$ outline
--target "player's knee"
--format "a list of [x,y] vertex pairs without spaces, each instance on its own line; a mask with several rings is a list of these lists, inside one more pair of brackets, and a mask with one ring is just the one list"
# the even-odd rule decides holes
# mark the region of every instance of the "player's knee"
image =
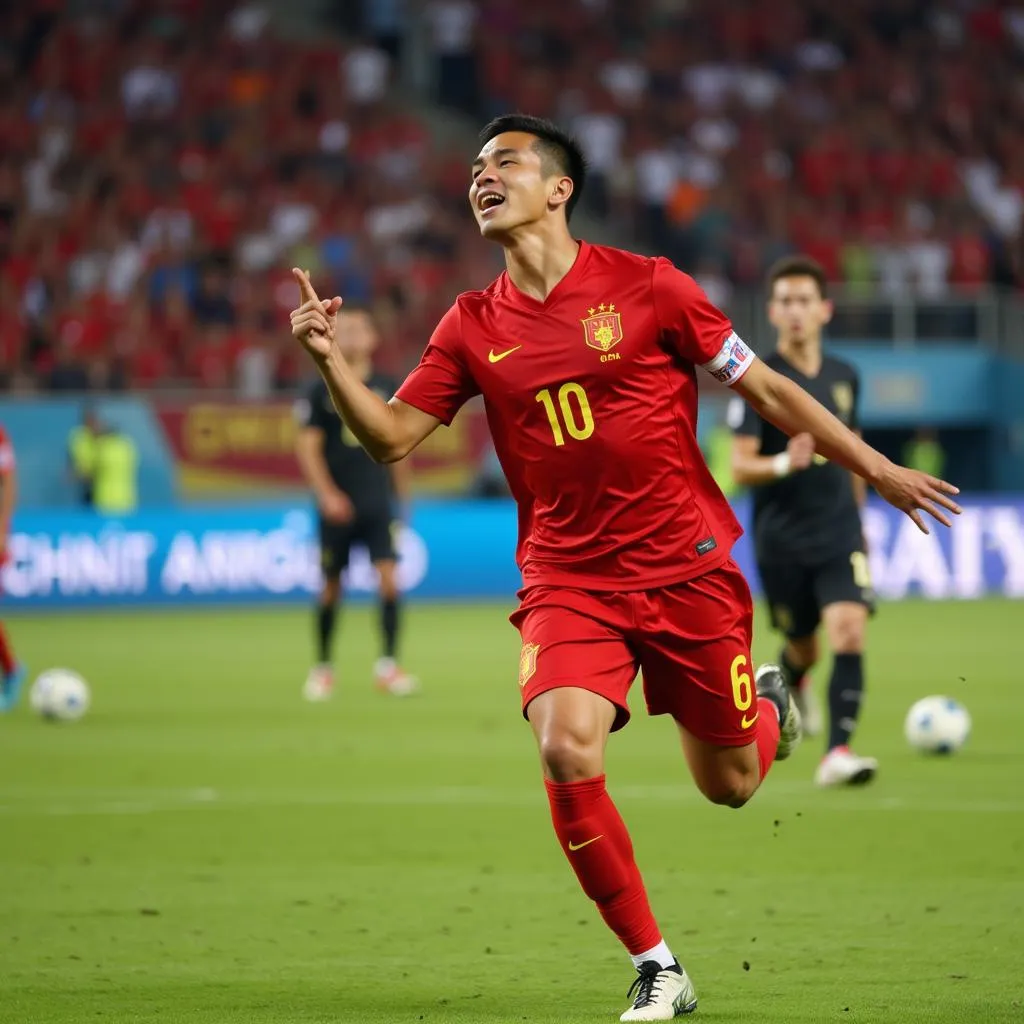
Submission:
[[341,591],[340,577],[326,577],[323,582],[320,595],[320,603],[325,606],[335,604],[339,599]]
[[855,615],[838,619],[833,625],[831,632],[830,645],[835,654],[857,654],[863,652],[865,636],[865,625],[861,617]]
[[601,773],[602,748],[600,742],[580,735],[568,729],[553,728],[544,733],[539,740],[540,756],[548,777],[557,782],[572,782],[593,777]]
[[386,580],[382,578],[379,587],[379,596],[384,601],[397,601],[400,595],[399,589],[393,577]]
[[758,788],[760,774],[755,770],[749,770],[741,765],[716,773],[714,777],[702,780],[700,787],[703,794],[712,803],[733,808],[739,808],[749,801]]

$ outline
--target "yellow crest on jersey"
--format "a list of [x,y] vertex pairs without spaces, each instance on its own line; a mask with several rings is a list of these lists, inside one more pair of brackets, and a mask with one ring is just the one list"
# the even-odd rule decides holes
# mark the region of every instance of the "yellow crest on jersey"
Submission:
[[537,665],[537,658],[540,648],[540,644],[530,643],[525,643],[522,647],[521,651],[519,669],[519,686],[524,687],[529,680],[535,673]]
[[585,341],[588,346],[605,354],[621,341],[623,337],[621,314],[616,312],[614,304],[601,303],[598,307],[591,307],[588,311],[588,316],[581,320],[584,329]]
[[847,382],[842,382],[832,385],[832,395],[840,418],[845,421],[850,418],[853,408],[853,387]]

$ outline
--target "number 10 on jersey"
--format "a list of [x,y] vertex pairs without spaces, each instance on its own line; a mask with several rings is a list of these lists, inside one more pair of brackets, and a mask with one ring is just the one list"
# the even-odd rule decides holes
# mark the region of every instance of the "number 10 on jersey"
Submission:
[[569,382],[562,385],[554,397],[551,390],[546,388],[536,393],[535,400],[543,405],[551,428],[555,446],[563,446],[566,442],[565,435],[580,441],[585,440],[593,434],[595,426],[590,404],[584,388],[576,382]]

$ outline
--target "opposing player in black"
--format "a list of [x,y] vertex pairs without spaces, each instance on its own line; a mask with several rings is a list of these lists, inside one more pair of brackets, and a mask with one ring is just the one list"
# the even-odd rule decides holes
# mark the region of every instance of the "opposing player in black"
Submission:
[[[809,684],[808,673],[819,659],[818,628],[822,624],[834,657],[828,695],[829,727],[826,751],[814,778],[822,786],[863,783],[875,777],[877,760],[856,755],[848,746],[861,710],[864,687],[863,655],[867,620],[874,603],[859,509],[866,497],[863,482],[844,469],[815,454],[813,438],[805,433],[789,438],[743,403],[729,409],[733,431],[733,471],[737,483],[753,487],[753,532],[757,564],[775,628],[785,633],[786,641],[780,660],[802,713],[806,734],[821,732],[822,715]],[[766,360],[769,366],[794,380],[852,429],[858,430],[859,377],[853,367],[822,352],[821,333],[833,314],[823,269],[813,260],[797,256],[778,262],[769,275],[768,316],[777,333],[777,350]]]
[[[364,544],[379,575],[381,654],[373,668],[377,688],[398,695],[407,695],[416,688],[416,681],[399,667],[396,658],[399,627],[400,595],[397,583],[393,532],[398,512],[406,506],[408,495],[408,474],[406,462],[384,466],[373,461],[337,415],[325,384],[319,378],[306,397],[296,405],[300,428],[296,451],[302,472],[314,494],[318,509],[323,584],[316,611],[318,660],[307,676],[303,694],[310,700],[326,700],[333,692],[332,643],[342,589],[341,574],[348,565],[351,546]],[[372,358],[379,339],[370,312],[346,305],[337,318],[338,344],[367,385],[387,400],[394,394],[395,382],[374,372]]]

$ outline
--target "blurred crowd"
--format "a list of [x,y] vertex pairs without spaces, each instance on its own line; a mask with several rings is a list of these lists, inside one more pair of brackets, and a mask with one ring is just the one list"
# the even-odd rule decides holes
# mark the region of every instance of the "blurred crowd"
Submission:
[[[1024,284],[1024,7],[995,0],[727,0],[582,0],[554,5],[546,0],[433,0],[419,11],[432,34],[441,100],[480,116],[521,108],[570,124],[583,143],[594,173],[590,206],[692,271],[726,301],[732,286],[757,286],[776,257],[798,248],[820,260],[831,279],[857,289],[935,298],[948,290]],[[365,3],[365,31],[379,30],[381,4]],[[416,5],[388,0],[383,9],[411,16]]]
[[480,120],[515,108],[556,118],[577,132],[592,164],[588,210],[694,273],[726,305],[732,288],[758,285],[769,262],[798,247],[819,259],[836,282],[898,294],[1024,284],[1024,11],[999,2],[888,0],[732,0],[335,0],[333,20],[343,35],[321,34],[313,44],[279,39],[260,4],[207,0],[15,0],[0,7],[0,385],[13,389],[148,388],[189,383],[256,396],[293,387],[305,368],[286,329],[296,293],[288,268],[308,267],[321,291],[372,305],[382,330],[381,366],[395,373],[408,369],[454,292],[488,282],[501,255],[480,241],[465,206],[468,153],[440,151],[394,89],[411,63],[425,64],[436,102]]
[[423,126],[392,98],[390,63],[371,47],[328,40],[312,46],[274,38],[262,9],[207,0],[115,1],[49,5],[38,2],[0,6],[0,378],[8,389],[113,389],[197,385],[257,396],[292,387],[307,368],[288,332],[288,312],[297,302],[290,266],[307,267],[323,292],[374,305],[382,335],[380,362],[385,369],[405,370],[445,308],[452,290],[480,285],[494,275],[497,255],[466,227],[466,156],[436,153]]

